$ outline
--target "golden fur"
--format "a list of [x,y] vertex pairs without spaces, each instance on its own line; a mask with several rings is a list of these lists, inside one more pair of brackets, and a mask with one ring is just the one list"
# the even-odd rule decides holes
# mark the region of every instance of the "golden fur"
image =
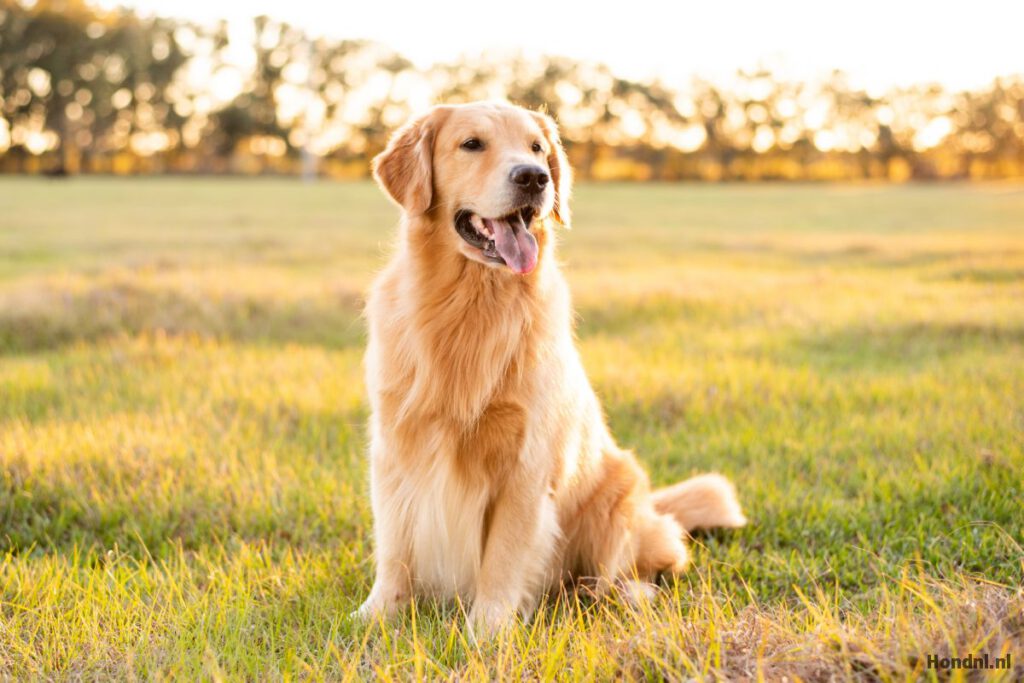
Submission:
[[[491,633],[519,613],[528,617],[545,591],[566,581],[593,578],[603,588],[635,580],[652,581],[661,572],[682,572],[688,561],[684,530],[714,526],[736,527],[746,523],[730,483],[718,474],[704,475],[652,493],[646,476],[633,454],[615,445],[574,345],[570,296],[554,255],[553,231],[569,223],[570,170],[552,119],[504,103],[437,107],[400,130],[374,164],[377,181],[403,211],[397,250],[372,287],[366,310],[369,326],[366,372],[371,405],[370,448],[377,573],[372,592],[359,611],[364,616],[387,614],[416,595],[459,597],[471,604],[470,623],[478,632]],[[523,276],[487,259],[453,229],[454,212],[464,208],[483,216],[501,216],[516,208],[507,170],[518,163],[543,164],[550,175],[530,230],[539,245],[536,267]],[[469,137],[481,140],[484,149],[468,153],[461,145]]]

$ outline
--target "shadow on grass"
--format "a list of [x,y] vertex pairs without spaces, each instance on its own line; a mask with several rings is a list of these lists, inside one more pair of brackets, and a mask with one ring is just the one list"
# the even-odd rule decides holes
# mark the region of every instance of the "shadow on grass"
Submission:
[[1024,268],[990,267],[968,267],[950,271],[944,275],[949,279],[957,281],[991,284],[1011,284],[1024,281]]
[[[160,332],[171,336],[190,335],[252,343],[284,344],[289,343],[317,345],[335,349],[350,348],[365,343],[362,294],[344,290],[308,298],[284,299],[239,295],[212,295],[207,292],[145,287],[131,282],[112,282],[80,290],[46,287],[0,301],[0,355],[57,349],[80,342],[92,342],[121,335]],[[681,321],[703,323],[729,321],[738,314],[733,308],[716,303],[664,295],[631,300],[612,300],[581,307],[576,312],[579,334],[584,337],[596,334],[633,335]]]
[[610,299],[597,303],[587,303],[576,308],[577,332],[581,338],[603,333],[612,336],[630,336],[652,328],[659,328],[679,322],[693,323],[724,323],[735,319],[739,314],[738,305],[662,294],[634,299]]
[[330,348],[345,348],[364,343],[363,325],[360,316],[363,298],[354,292],[342,291],[308,299],[280,300],[230,295],[212,297],[208,293],[148,288],[127,282],[115,282],[77,291],[54,288],[40,289],[7,301],[0,311],[0,355],[55,349],[79,342],[89,342],[120,335],[159,331],[169,335],[195,334],[202,337],[223,338],[249,342],[277,344],[290,343],[321,345]]
[[[1023,252],[1019,250],[973,249],[890,249],[871,243],[851,243],[830,248],[799,248],[763,241],[751,240],[740,242],[700,241],[694,246],[709,253],[763,255],[777,258],[789,263],[804,266],[826,265],[880,268],[909,268],[935,265],[967,259],[976,260],[997,257],[1019,257]],[[950,272],[949,278],[953,279],[972,280],[987,282],[1010,282],[1023,278],[1021,269],[964,269]]]
[[932,477],[909,473],[883,491],[866,485],[853,495],[843,495],[838,487],[822,486],[805,496],[801,486],[780,484],[768,498],[744,500],[752,523],[742,530],[694,531],[696,563],[718,563],[717,583],[728,593],[741,593],[749,586],[760,599],[794,600],[793,585],[810,595],[820,586],[838,586],[854,599],[865,598],[885,576],[898,577],[909,561],[922,566],[930,577],[954,577],[965,573],[1007,586],[1019,585],[1023,575],[1020,560],[1022,526],[1017,506],[1022,487],[1009,470],[989,472],[977,468],[965,476],[944,475]]
[[959,354],[981,350],[1003,351],[1024,345],[1024,327],[1013,325],[990,325],[966,321],[914,322],[885,325],[859,324],[798,337],[783,345],[773,356],[787,365],[807,366],[831,372],[855,372],[920,370],[947,360]]
[[[240,541],[278,543],[294,548],[338,545],[352,541],[369,528],[363,452],[365,412],[361,410],[299,410],[283,402],[264,406],[242,400],[219,401],[207,418],[194,420],[187,445],[161,448],[162,439],[126,430],[130,435],[105,437],[105,442],[82,452],[72,451],[63,456],[36,453],[32,446],[0,454],[0,553],[48,552],[115,548],[137,559],[163,556],[177,548],[188,550]],[[68,428],[64,418],[51,418],[56,428]],[[245,435],[241,441],[228,439],[229,432]]]

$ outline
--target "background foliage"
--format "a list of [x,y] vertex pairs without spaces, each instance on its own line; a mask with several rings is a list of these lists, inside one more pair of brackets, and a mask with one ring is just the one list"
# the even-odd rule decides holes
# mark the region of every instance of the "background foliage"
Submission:
[[851,86],[843,73],[833,72],[815,82],[790,82],[761,67],[738,73],[729,83],[693,82],[682,90],[620,78],[605,66],[563,58],[487,57],[420,69],[391,49],[373,42],[317,38],[269,17],[259,17],[242,38],[225,24],[203,26],[180,19],[139,17],[130,10],[100,11],[82,0],[0,1],[0,170],[30,172],[170,172],[298,173],[302,170],[355,178],[367,174],[368,159],[383,147],[389,131],[426,103],[502,97],[533,108],[547,108],[561,123],[574,165],[584,177],[644,179],[709,179],[991,178],[1024,176],[1024,76],[1009,75],[976,92],[949,92],[932,83],[873,94]]

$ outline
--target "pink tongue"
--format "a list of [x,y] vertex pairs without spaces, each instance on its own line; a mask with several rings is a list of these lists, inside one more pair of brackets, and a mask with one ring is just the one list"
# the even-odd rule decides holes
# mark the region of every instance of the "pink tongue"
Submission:
[[510,221],[505,219],[490,220],[485,218],[484,222],[492,232],[497,251],[513,271],[519,274],[527,274],[535,268],[537,262],[538,248],[536,239],[526,228],[521,218],[517,216]]

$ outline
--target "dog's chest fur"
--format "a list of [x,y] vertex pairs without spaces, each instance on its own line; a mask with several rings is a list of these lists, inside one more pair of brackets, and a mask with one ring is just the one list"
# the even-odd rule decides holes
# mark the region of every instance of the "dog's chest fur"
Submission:
[[406,422],[439,421],[451,422],[460,432],[473,432],[481,423],[511,416],[508,397],[514,396],[519,402],[528,397],[536,356],[542,344],[544,312],[532,290],[534,284],[497,276],[486,268],[472,267],[453,280],[420,282],[412,292],[398,293],[384,306],[375,306],[380,320],[370,322],[375,325],[386,368],[380,368],[380,389],[389,400],[382,406],[385,420],[396,427]]
[[425,590],[442,595],[469,595],[479,570],[490,503],[522,451],[528,425],[533,368],[542,316],[524,283],[507,278],[500,279],[474,268],[464,280],[443,288],[439,282],[420,286],[416,292],[388,291],[387,273],[375,289],[368,374],[377,422],[402,459],[388,466],[401,467],[414,486],[403,487],[401,513],[411,537],[414,580]]

